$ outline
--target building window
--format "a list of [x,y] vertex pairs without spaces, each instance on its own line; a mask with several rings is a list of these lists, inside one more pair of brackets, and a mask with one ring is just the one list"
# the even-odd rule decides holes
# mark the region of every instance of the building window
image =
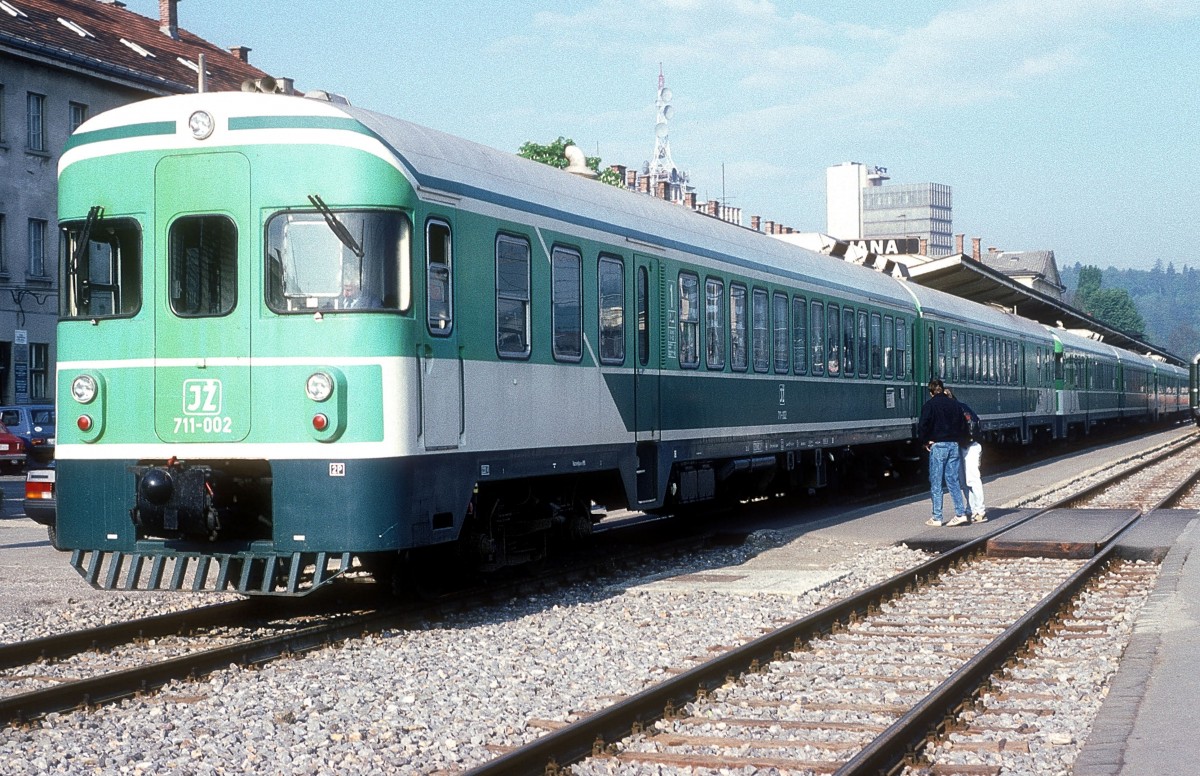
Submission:
[[30,92],[27,96],[27,146],[29,150],[44,152],[47,146],[44,118],[45,96]]
[[4,85],[0,83],[0,144],[4,144],[6,141],[6,134],[5,130],[6,126],[5,107],[5,92]]
[[496,240],[496,285],[497,351],[501,356],[523,358],[530,354],[529,326],[530,280],[530,247],[527,240],[500,234]]
[[622,257],[601,254],[599,258],[599,305],[600,359],[602,363],[618,365],[624,363],[625,345],[624,309],[625,305],[624,264]]
[[48,398],[47,388],[48,384],[48,344],[42,343],[30,343],[29,348],[29,383],[30,398],[36,400],[44,400]]
[[582,294],[581,255],[577,250],[555,246],[552,251],[551,323],[553,332],[552,349],[554,357],[558,360],[576,362],[582,359]]
[[73,132],[88,118],[88,109],[86,105],[80,103],[72,102],[69,105],[69,121],[70,131]]
[[31,277],[42,278],[46,277],[45,250],[47,227],[47,221],[40,219],[28,219],[28,272]]

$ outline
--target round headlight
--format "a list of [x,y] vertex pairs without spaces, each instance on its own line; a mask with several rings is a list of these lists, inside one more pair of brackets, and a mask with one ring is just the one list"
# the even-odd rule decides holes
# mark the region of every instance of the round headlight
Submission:
[[211,135],[215,126],[215,122],[212,116],[205,111],[200,110],[192,113],[188,121],[189,128],[194,138],[198,140],[203,140]]
[[87,404],[94,400],[97,392],[97,385],[95,379],[89,375],[79,375],[72,381],[71,388],[72,397],[78,402],[82,404]]
[[326,401],[332,394],[334,386],[333,378],[328,374],[324,372],[316,372],[309,376],[306,383],[306,392],[309,398],[314,401],[321,402]]

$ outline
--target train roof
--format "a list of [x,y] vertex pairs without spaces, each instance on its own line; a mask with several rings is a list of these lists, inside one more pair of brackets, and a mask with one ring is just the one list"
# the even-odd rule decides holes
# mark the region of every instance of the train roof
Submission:
[[912,298],[889,276],[778,240],[763,233],[716,219],[676,204],[583,177],[407,121],[352,106],[340,106],[346,113],[359,121],[386,143],[418,186],[539,215],[580,227],[595,229],[634,240],[650,249],[657,246],[761,271],[791,276],[857,296],[863,295],[911,308]]
[[970,324],[988,326],[1049,344],[1051,340],[1044,327],[1033,321],[998,308],[917,284],[911,283],[910,287],[924,314],[932,317],[948,319]]

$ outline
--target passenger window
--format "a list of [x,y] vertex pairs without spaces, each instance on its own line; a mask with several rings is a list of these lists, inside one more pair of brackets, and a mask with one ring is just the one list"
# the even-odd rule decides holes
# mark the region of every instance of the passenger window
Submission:
[[808,359],[807,330],[807,301],[802,297],[792,297],[792,349],[793,367],[796,374],[805,374],[807,370]]
[[602,364],[618,365],[624,363],[625,349],[625,333],[624,318],[625,302],[624,263],[622,257],[601,254],[599,258],[598,276],[599,295],[600,360]]
[[694,369],[699,365],[699,281],[697,275],[690,273],[679,273],[680,311],[680,336],[679,361],[682,368]]
[[648,365],[649,361],[650,336],[649,327],[649,305],[648,270],[644,266],[637,269],[636,289],[637,301],[637,350],[639,364],[644,367]]
[[789,373],[789,358],[790,354],[788,308],[789,303],[787,295],[783,293],[775,293],[772,298],[773,338],[773,365],[775,373],[784,374]]
[[553,354],[556,360],[576,362],[582,359],[582,283],[581,254],[573,249],[556,246],[552,249],[551,307],[552,341]]
[[768,371],[770,361],[769,348],[768,295],[766,289],[756,288],[752,290],[752,323],[753,367],[755,372],[764,372]]
[[880,378],[882,374],[881,331],[881,317],[879,313],[872,313],[870,320],[869,347],[870,359],[870,376],[874,378]]
[[896,376],[898,380],[906,380],[910,377],[911,364],[909,363],[908,328],[904,319],[898,317],[895,324],[896,370]]
[[451,334],[453,313],[451,272],[452,250],[450,225],[444,222],[430,220],[426,226],[427,289],[427,318],[429,330],[433,335],[444,336]]
[[748,344],[747,291],[745,287],[739,284],[733,284],[730,289],[731,346],[730,365],[733,370],[744,371],[748,369]]
[[725,309],[724,282],[718,279],[708,278],[706,282],[706,305],[705,312],[706,342],[706,364],[709,369],[719,370],[723,369],[725,361]]
[[939,327],[937,330],[937,341],[936,345],[937,349],[937,376],[944,380],[949,379],[947,372],[946,341],[946,332],[945,328]]
[[[60,263],[63,282],[60,292],[60,313],[63,318],[100,318],[133,315],[141,308],[141,228],[133,219],[110,219],[96,218],[89,229],[84,221],[63,224],[60,245]],[[85,231],[88,244],[85,250],[79,251],[79,241],[83,239]],[[0,240],[4,232],[0,228]]]
[[497,353],[504,357],[524,358],[530,354],[529,321],[530,287],[530,246],[528,240],[501,234],[496,237],[496,313]]
[[829,304],[827,315],[826,341],[827,349],[827,372],[830,377],[836,377],[841,374],[840,317],[840,308],[834,304]]
[[894,321],[892,316],[884,316],[882,325],[883,343],[883,377],[886,379],[894,379],[896,366],[895,343],[895,334]]
[[857,320],[857,370],[860,377],[867,377],[869,370],[868,363],[869,359],[868,336],[868,313],[864,310],[859,310]]
[[842,368],[844,376],[853,377],[855,369],[855,314],[853,308],[842,308]]
[[948,382],[956,382],[959,380],[958,369],[959,365],[958,360],[958,348],[959,332],[955,329],[951,329],[950,334],[949,367],[947,375],[945,376]]
[[224,215],[182,216],[171,225],[168,237],[168,274],[170,307],[180,317],[209,317],[226,315],[235,308],[237,292],[237,228],[233,221]]
[[824,302],[813,300],[809,309],[811,314],[809,331],[812,338],[812,348],[811,369],[814,376],[822,376],[825,371],[825,319]]

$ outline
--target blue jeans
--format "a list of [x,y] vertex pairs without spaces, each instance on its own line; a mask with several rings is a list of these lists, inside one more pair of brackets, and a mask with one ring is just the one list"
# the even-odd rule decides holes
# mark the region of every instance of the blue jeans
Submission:
[[929,477],[933,519],[942,522],[943,492],[948,489],[953,502],[956,516],[965,514],[966,510],[960,484],[960,450],[957,442],[937,442],[932,445],[929,457]]

